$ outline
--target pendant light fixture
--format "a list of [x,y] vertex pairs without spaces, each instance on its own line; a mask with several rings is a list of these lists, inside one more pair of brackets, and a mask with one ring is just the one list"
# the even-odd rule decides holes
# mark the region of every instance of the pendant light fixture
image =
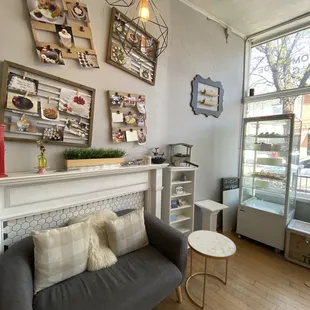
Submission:
[[[126,31],[134,29],[135,35],[146,38],[150,35],[154,38],[153,42],[148,42],[148,48],[152,48],[155,51],[154,56],[156,59],[164,52],[168,45],[168,27],[166,23],[153,0],[105,0],[108,4],[122,11],[128,19],[125,23],[125,27]],[[136,44],[127,40],[125,34],[119,34],[119,39],[127,56],[132,57],[132,49],[136,48]],[[146,60],[141,58],[138,62],[145,62]],[[141,48],[143,48],[143,40],[141,40]],[[137,25],[137,27],[133,27],[133,23]]]
[[148,0],[140,0],[139,15],[140,18],[143,23],[145,23],[149,21],[150,15],[148,4]]

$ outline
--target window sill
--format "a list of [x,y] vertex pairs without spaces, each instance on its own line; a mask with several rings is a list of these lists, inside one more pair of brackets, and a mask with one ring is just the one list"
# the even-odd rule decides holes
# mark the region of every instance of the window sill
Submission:
[[303,202],[310,203],[310,193],[297,193],[296,200],[297,201]]

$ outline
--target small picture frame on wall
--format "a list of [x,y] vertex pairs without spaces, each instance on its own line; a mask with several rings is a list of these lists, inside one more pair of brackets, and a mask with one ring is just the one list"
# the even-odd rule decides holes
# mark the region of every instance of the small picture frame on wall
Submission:
[[203,114],[207,117],[211,115],[217,118],[220,116],[223,111],[223,102],[224,90],[221,82],[215,82],[210,78],[206,79],[197,74],[192,82],[192,86],[191,101],[190,105],[195,115]]

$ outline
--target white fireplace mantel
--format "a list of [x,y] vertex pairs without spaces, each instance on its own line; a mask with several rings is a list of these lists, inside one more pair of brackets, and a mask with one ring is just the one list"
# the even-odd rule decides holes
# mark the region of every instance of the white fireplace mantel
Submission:
[[112,168],[96,171],[85,171],[53,172],[43,175],[39,175],[35,173],[11,173],[8,178],[0,178],[0,220],[1,222],[20,217],[67,208],[82,203],[89,203],[100,200],[107,199],[136,192],[145,192],[145,210],[160,218],[161,216],[162,169],[168,166],[166,163],[161,165],[148,165]]

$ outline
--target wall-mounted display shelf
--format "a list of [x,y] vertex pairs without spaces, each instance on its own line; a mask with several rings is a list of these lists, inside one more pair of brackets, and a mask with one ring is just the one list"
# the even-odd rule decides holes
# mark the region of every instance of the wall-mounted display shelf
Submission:
[[164,169],[164,174],[163,183],[164,187],[162,201],[162,219],[170,225],[185,234],[188,234],[193,231],[194,221],[195,184],[195,180],[197,168],[189,167],[168,167]]
[[301,126],[301,121],[296,118],[294,114],[288,114],[264,117],[244,118],[244,135],[243,140],[240,197],[240,201],[238,213],[237,233],[266,244],[280,250],[284,250],[285,230],[287,225],[294,216],[295,208],[297,177],[299,158],[299,153]]
[[211,115],[217,118],[220,116],[223,111],[223,102],[224,90],[222,85],[220,81],[214,82],[210,77],[206,79],[199,75],[196,75],[192,83],[191,103],[190,104],[195,115],[203,114],[207,117]]
[[144,95],[140,94],[120,92],[120,91],[108,91],[109,101],[109,105],[111,117],[111,132],[113,143],[136,142],[140,145],[144,145],[147,141],[147,130],[146,121],[147,117],[146,110],[146,99]]
[[[147,34],[146,38],[145,32],[125,15],[115,8],[112,9],[110,31],[107,58],[107,62],[112,65],[152,85],[155,85],[157,65],[157,58],[154,56],[157,54],[154,48],[158,49],[158,43],[154,44],[154,42],[159,42],[151,34]],[[123,49],[127,47],[121,44],[121,41],[125,41],[134,46],[134,48],[127,52]]]
[[38,140],[42,140],[61,145],[87,147],[91,146],[93,121],[93,117],[95,94],[95,89],[55,76],[8,61],[4,61],[2,79],[0,100],[1,104],[0,113],[1,122],[6,125],[5,132],[5,140],[18,141],[34,142]]

